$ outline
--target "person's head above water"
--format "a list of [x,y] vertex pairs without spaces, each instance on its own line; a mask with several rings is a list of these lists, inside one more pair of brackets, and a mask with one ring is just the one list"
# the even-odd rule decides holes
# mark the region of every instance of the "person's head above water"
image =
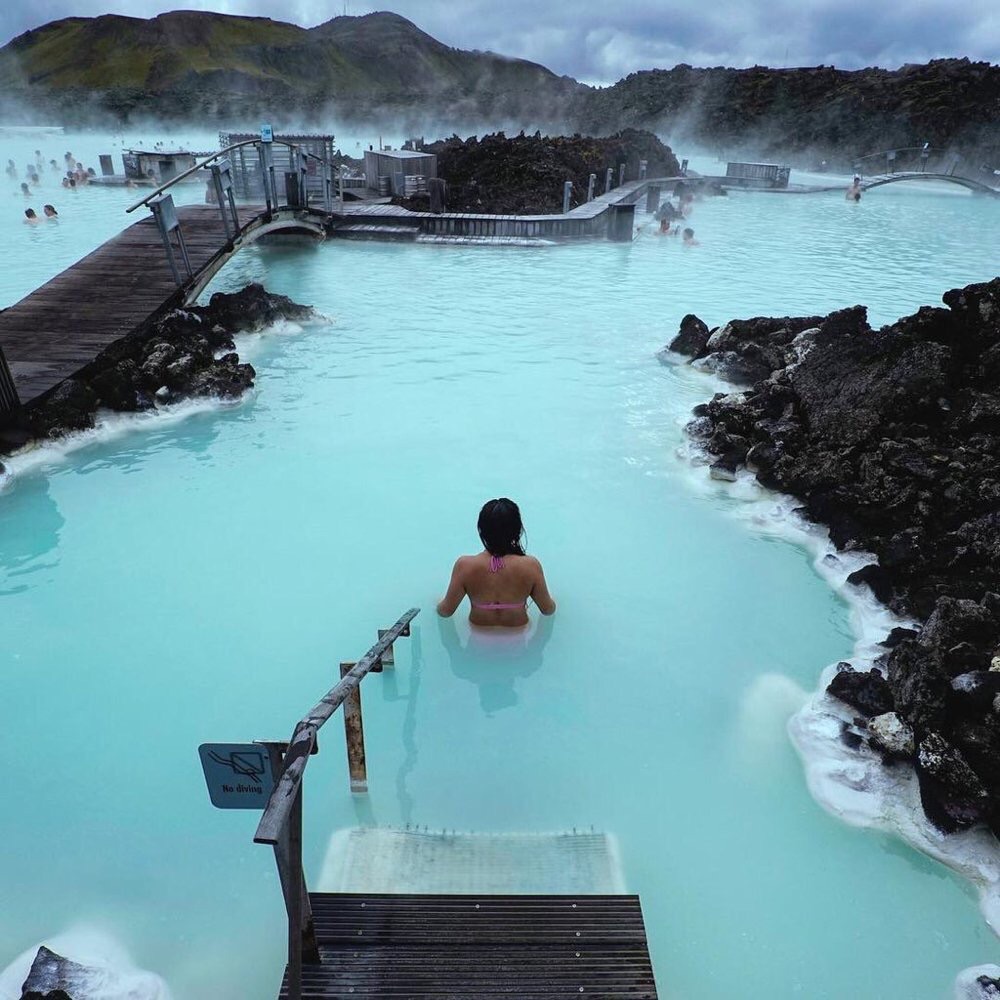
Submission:
[[524,532],[520,511],[517,504],[508,498],[497,498],[489,501],[481,508],[477,524],[478,532],[485,548],[491,555],[501,557],[508,555],[525,555],[521,540]]

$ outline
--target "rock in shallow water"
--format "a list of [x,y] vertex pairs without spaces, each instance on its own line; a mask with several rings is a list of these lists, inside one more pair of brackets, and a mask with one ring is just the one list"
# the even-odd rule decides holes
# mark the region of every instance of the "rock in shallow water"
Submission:
[[876,749],[890,757],[897,758],[911,758],[916,750],[913,729],[894,712],[888,712],[870,719],[867,726],[869,741]]
[[162,979],[154,974],[131,969],[118,969],[105,964],[84,964],[67,958],[42,945],[38,949],[22,988],[22,1000],[38,997],[47,1000],[169,1000],[169,992]]
[[829,694],[850,705],[868,716],[880,716],[893,710],[893,695],[883,675],[875,667],[866,672],[855,671],[846,663],[841,663],[837,672],[826,689]]
[[989,796],[983,784],[959,751],[948,743],[939,733],[929,732],[920,741],[917,754],[916,767],[922,804],[927,817],[943,832],[953,832],[968,828],[985,820],[989,812]]

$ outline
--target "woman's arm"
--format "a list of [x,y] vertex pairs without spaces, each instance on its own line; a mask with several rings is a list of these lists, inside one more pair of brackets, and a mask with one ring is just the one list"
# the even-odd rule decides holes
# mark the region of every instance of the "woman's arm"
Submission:
[[539,610],[544,615],[552,615],[556,609],[556,603],[549,593],[543,570],[539,561],[535,559],[537,574],[530,596]]
[[437,604],[437,613],[442,617],[450,617],[458,607],[466,593],[464,584],[462,579],[464,575],[464,557],[459,557],[455,562],[446,594]]

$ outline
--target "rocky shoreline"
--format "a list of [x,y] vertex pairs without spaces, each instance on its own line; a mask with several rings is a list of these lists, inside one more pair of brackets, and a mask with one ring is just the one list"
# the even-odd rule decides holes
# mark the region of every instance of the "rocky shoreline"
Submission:
[[928,307],[875,331],[860,306],[821,316],[735,320],[711,330],[696,316],[686,316],[668,350],[738,386],[697,407],[688,431],[712,457],[711,475],[730,480],[744,467],[764,486],[799,498],[806,519],[826,526],[838,550],[870,552],[878,559],[850,576],[850,583],[865,584],[893,611],[922,623],[917,629],[894,629],[883,641],[884,652],[866,673],[842,664],[827,690],[858,713],[842,735],[851,746],[866,746],[891,766],[914,766],[925,813],[937,828],[948,833],[982,824],[1000,836],[1000,279],[946,292],[944,309]]
[[188,399],[213,397],[229,401],[240,397],[254,384],[255,372],[251,364],[241,363],[235,350],[234,335],[259,329],[280,320],[307,320],[315,315],[312,308],[298,304],[286,297],[269,293],[260,284],[249,284],[237,293],[215,293],[207,305],[175,309],[143,325],[104,349],[93,361],[45,395],[8,417],[0,426],[0,455],[9,454],[31,443],[60,438],[67,434],[92,428],[99,410],[132,413]]

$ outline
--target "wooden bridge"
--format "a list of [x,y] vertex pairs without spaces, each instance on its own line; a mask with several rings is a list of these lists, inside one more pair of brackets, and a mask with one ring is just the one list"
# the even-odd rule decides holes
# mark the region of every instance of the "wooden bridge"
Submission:
[[0,412],[43,395],[87,364],[103,349],[156,315],[193,301],[222,266],[240,249],[268,233],[283,231],[323,233],[323,221],[312,213],[281,209],[267,214],[262,206],[245,206],[238,209],[236,237],[229,239],[222,228],[217,209],[209,206],[189,206],[176,209],[176,217],[182,231],[190,273],[180,285],[172,272],[156,221],[151,216],[135,223],[0,315],[0,357],[5,357],[9,382],[14,391],[5,408],[0,388]]
[[280,991],[281,1000],[318,1000],[322,998],[385,997],[469,1000],[506,995],[525,1000],[547,1000],[562,996],[626,997],[655,999],[657,995],[639,899],[633,895],[553,895],[321,893],[308,892],[302,864],[302,796],[304,773],[317,748],[318,730],[343,707],[351,792],[368,792],[360,684],[369,673],[395,668],[394,642],[410,634],[410,624],[419,609],[410,609],[388,629],[358,662],[340,664],[341,679],[297,725],[288,743],[265,743],[275,781],[254,836],[255,842],[273,847],[288,919],[288,960]]

